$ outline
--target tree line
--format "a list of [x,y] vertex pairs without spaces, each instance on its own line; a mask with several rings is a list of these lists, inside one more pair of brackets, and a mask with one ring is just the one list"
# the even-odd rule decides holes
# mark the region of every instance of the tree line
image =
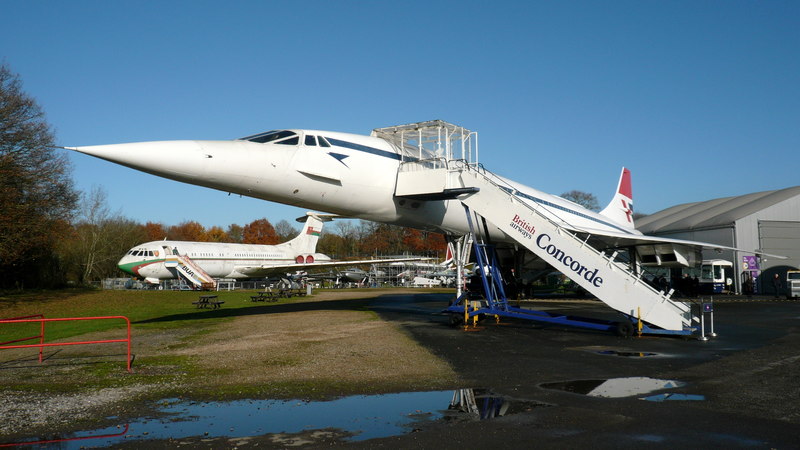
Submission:
[[[265,217],[244,225],[231,224],[225,228],[214,226],[207,228],[193,220],[170,226],[153,222],[140,223],[111,211],[107,205],[105,192],[99,188],[83,193],[75,189],[71,175],[71,166],[66,154],[55,149],[54,134],[40,106],[23,91],[21,79],[3,62],[0,66],[0,288],[51,288],[71,284],[80,285],[122,274],[115,265],[128,249],[140,243],[164,239],[175,240],[267,244],[276,244],[291,239],[299,230],[283,219],[274,225]],[[441,257],[446,247],[443,235],[372,222],[344,220],[326,224],[316,250],[337,259],[378,255],[410,254]],[[561,195],[597,212],[597,199],[591,194],[572,191]]]
[[[118,213],[112,213],[106,204],[106,193],[100,188],[95,188],[89,193],[83,194],[77,210],[77,214],[66,235],[56,249],[56,260],[63,265],[64,282],[82,284],[123,274],[115,265],[126,251],[139,244],[152,241],[168,240],[275,245],[296,237],[302,227],[294,226],[287,220],[281,220],[274,225],[266,218],[257,219],[245,225],[231,224],[224,228],[217,226],[207,228],[195,221],[185,221],[176,225],[169,226],[156,222],[140,223],[127,218]],[[446,241],[441,234],[364,221],[341,220],[326,223],[317,245],[317,252],[324,253],[336,259],[345,259],[370,255],[385,255],[408,254],[431,256],[441,255],[445,251]]]
[[[152,222],[141,223],[114,212],[107,205],[105,192],[100,188],[94,188],[89,192],[80,192],[74,187],[70,162],[65,153],[56,149],[54,134],[37,102],[23,91],[21,79],[3,62],[0,66],[0,289],[45,288],[86,284],[103,278],[123,275],[115,265],[128,249],[144,242],[167,239],[176,240],[263,244],[276,244],[293,238],[300,230],[284,219],[274,225],[265,217],[244,225],[232,224],[224,228],[217,226],[207,228],[195,221],[187,221],[173,226]],[[326,224],[316,250],[339,259],[376,254],[386,255],[407,253],[433,255],[444,251],[445,241],[443,235],[370,222],[345,220]]]

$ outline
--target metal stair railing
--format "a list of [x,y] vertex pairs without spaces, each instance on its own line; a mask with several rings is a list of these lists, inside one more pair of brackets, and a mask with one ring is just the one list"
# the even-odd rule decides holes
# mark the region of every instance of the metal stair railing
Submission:
[[[498,266],[496,254],[493,247],[485,243],[480,242],[476,235],[470,211],[468,207],[464,205],[473,245],[478,267],[481,272],[481,278],[486,299],[492,309],[508,310],[508,306],[507,299],[503,285],[503,280],[501,275],[498,270]],[[488,253],[491,249],[491,255]]]
[[[643,280],[640,274],[635,273],[625,265],[615,260],[617,252],[609,256],[588,244],[588,235],[585,241],[579,238],[576,234],[546,216],[535,207],[516,198],[516,189],[506,185],[493,174],[481,168],[474,168],[469,165],[457,164],[449,170],[460,173],[461,181],[464,185],[470,184],[463,179],[464,173],[473,176],[478,182],[483,181],[503,192],[507,195],[510,201],[517,205],[523,205],[540,219],[544,220],[552,226],[560,236],[571,238],[581,248],[597,256],[601,257],[605,264],[612,272],[618,270],[624,273],[629,279],[624,281],[633,285],[641,285],[645,290],[661,299],[662,303],[666,303],[681,311],[683,324],[690,325],[691,321],[690,307],[683,303],[670,300],[671,291],[665,294],[655,289]],[[542,204],[537,207],[544,207]]]
[[178,255],[178,261],[194,270],[201,285],[204,283],[210,283],[215,286],[217,285],[214,279],[194,262],[188,255]]

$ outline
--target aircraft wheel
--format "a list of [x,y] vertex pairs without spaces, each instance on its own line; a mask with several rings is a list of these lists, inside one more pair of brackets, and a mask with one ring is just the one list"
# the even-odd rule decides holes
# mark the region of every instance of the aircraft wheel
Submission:
[[463,325],[463,314],[450,314],[449,318],[449,322],[450,326],[455,327],[457,327]]
[[622,321],[617,323],[616,330],[616,334],[620,336],[625,338],[629,337],[633,335],[634,328],[632,323],[626,320],[627,321]]

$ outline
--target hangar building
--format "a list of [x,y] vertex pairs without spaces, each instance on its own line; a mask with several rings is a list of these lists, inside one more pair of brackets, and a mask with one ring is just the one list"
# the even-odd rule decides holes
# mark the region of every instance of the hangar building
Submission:
[[[784,256],[788,259],[779,259],[763,255],[759,262],[760,275],[757,282],[758,293],[773,294],[774,289],[770,281],[777,272],[786,286],[785,275],[787,270],[800,268],[800,186],[783,189],[678,205],[636,220],[636,228],[645,234],[700,241],[748,250],[757,249],[769,254]],[[740,292],[744,269],[743,258],[746,254],[726,250],[720,254],[706,249],[703,259],[724,259],[734,263],[736,292]]]

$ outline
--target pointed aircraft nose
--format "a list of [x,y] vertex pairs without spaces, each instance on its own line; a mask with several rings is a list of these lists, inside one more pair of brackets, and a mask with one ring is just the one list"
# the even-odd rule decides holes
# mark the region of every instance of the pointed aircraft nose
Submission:
[[138,263],[134,258],[127,254],[118,261],[117,266],[119,269],[126,273],[134,276],[138,276],[138,273],[135,272],[135,269]]
[[96,146],[70,147],[65,148],[89,155],[152,174],[183,181],[201,175],[203,170],[211,156],[205,153],[202,145],[198,141],[185,140],[181,141],[158,141]]

